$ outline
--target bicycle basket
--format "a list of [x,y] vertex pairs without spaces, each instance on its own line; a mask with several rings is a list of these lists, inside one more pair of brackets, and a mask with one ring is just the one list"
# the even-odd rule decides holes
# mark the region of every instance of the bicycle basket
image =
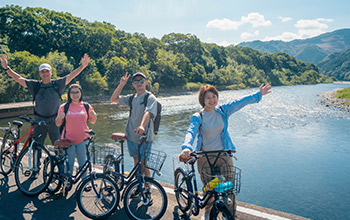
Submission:
[[93,163],[97,165],[104,165],[106,156],[110,155],[119,156],[121,153],[121,149],[114,144],[110,143],[111,144],[105,144],[102,146],[100,146],[96,147],[95,151],[91,150],[92,160]]
[[[201,178],[205,187],[209,184],[213,184],[212,180],[213,181],[216,177],[220,180],[213,186],[215,187],[213,188],[218,187],[215,191],[221,191],[219,192],[230,191],[234,191],[236,195],[240,192],[241,180],[241,170],[238,168],[234,166],[230,165],[226,164],[228,165],[214,166],[212,167],[208,166],[204,166],[201,171]],[[227,184],[228,182],[229,181],[233,184]],[[218,183],[222,183],[223,184],[218,184]],[[209,189],[212,190],[214,189]]]
[[155,171],[160,172],[161,169],[164,163],[167,156],[167,155],[165,152],[156,150],[150,150],[152,151],[148,151],[144,154],[146,154],[146,158],[147,164],[144,166],[147,168]]

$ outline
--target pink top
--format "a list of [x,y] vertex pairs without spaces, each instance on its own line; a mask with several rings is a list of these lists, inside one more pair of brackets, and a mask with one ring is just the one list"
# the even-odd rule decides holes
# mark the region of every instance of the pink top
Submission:
[[[64,133],[66,129],[65,139],[71,140],[70,141],[74,144],[78,144],[84,141],[84,139],[90,136],[84,131],[89,129],[87,125],[87,113],[85,109],[84,105],[81,101],[79,104],[76,104],[70,103],[68,111],[66,115],[66,121],[65,130],[64,128],[62,134],[61,138],[64,138]],[[66,104],[62,104],[59,109],[57,117],[63,112],[64,112],[64,105]],[[89,113],[93,109],[90,104],[89,107]],[[90,117],[88,118],[91,118],[91,114]]]

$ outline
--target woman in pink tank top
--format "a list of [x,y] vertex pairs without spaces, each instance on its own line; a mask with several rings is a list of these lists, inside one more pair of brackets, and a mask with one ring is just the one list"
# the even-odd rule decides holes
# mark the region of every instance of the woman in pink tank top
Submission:
[[[64,129],[63,127],[62,138],[69,140],[73,146],[67,149],[68,154],[69,166],[69,170],[72,175],[75,159],[75,155],[77,155],[78,163],[80,168],[84,164],[87,158],[86,151],[86,141],[84,141],[88,136],[88,134],[84,132],[89,129],[87,123],[88,121],[92,124],[96,123],[97,117],[96,113],[93,109],[89,104],[82,102],[83,95],[81,86],[77,84],[73,84],[69,86],[68,93],[68,102],[60,106],[56,120],[56,124],[59,128],[63,123]],[[84,106],[88,104],[88,109]],[[85,177],[86,173],[82,176]]]

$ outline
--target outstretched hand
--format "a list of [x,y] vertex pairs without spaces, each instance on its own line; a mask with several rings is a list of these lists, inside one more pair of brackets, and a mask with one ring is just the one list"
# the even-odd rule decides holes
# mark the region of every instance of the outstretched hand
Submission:
[[124,86],[127,82],[130,76],[130,73],[129,75],[127,71],[126,73],[120,80],[120,84]]
[[263,84],[265,83],[261,84],[261,86],[259,87],[261,95],[263,96],[269,93],[271,93],[271,91],[270,91],[272,87],[270,84]]
[[5,54],[1,54],[1,64],[4,69],[6,69],[8,65],[7,56]]
[[85,53],[82,59],[81,60],[82,66],[84,67],[88,66],[90,58],[88,55],[88,54]]

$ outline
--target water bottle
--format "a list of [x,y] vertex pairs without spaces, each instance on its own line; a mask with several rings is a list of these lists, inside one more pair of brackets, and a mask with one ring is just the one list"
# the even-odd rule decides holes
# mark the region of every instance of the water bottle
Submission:
[[220,178],[215,177],[217,178],[215,178],[211,181],[208,183],[207,184],[204,188],[203,186],[203,192],[210,191],[214,189],[215,187],[221,183],[219,179]]
[[223,192],[229,190],[233,188],[233,183],[230,181],[226,181],[228,182],[221,183],[217,185],[214,189],[216,192]]

